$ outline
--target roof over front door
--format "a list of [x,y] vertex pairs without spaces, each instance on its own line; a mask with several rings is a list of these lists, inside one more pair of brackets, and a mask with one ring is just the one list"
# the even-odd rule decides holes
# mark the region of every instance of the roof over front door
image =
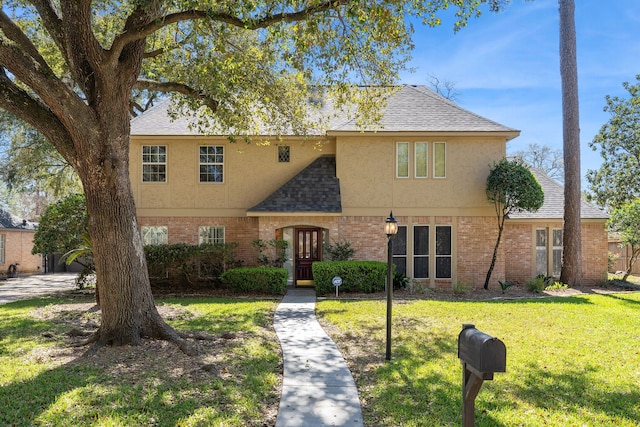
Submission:
[[317,158],[308,166],[281,187],[258,204],[247,210],[247,216],[260,216],[274,214],[340,214],[342,211],[339,180],[336,176],[336,160],[334,155],[324,155]]

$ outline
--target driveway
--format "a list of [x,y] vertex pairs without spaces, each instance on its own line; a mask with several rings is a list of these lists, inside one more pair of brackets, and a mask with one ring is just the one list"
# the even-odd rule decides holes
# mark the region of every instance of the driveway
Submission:
[[0,282],[0,304],[31,298],[60,291],[70,290],[75,288],[75,279],[79,273],[55,273],[57,274],[37,275],[6,279]]

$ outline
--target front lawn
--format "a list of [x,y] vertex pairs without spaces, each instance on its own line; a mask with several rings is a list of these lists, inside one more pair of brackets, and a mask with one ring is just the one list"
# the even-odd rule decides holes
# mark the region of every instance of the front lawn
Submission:
[[175,345],[160,341],[147,341],[139,347],[104,348],[91,358],[79,357],[86,348],[70,348],[67,344],[73,339],[66,335],[72,329],[96,327],[99,314],[87,311],[93,304],[86,301],[37,299],[0,305],[0,426],[254,426],[273,425],[279,404],[281,379],[280,348],[272,326],[272,317],[277,304],[275,300],[203,299],[166,300],[158,302],[160,312],[170,324],[183,331],[200,331],[214,336],[215,340],[202,342],[203,354],[197,357],[184,356]]
[[338,345],[354,374],[362,402],[366,426],[459,426],[461,422],[461,365],[457,355],[457,337],[464,323],[473,323],[480,330],[501,339],[507,347],[507,373],[495,373],[494,381],[485,381],[476,400],[476,421],[478,426],[639,426],[640,420],[640,292],[519,300],[473,301],[437,301],[431,300],[395,301],[393,308],[392,363],[385,363],[386,301],[321,300],[317,305],[318,317]]

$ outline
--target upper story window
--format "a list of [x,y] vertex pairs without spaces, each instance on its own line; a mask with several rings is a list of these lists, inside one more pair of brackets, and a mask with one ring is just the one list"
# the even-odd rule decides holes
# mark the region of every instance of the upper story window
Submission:
[[223,244],[225,240],[225,231],[224,227],[220,226],[199,226],[199,244]]
[[409,178],[409,142],[398,142],[396,145],[396,178]]
[[141,234],[144,245],[153,245],[168,244],[168,226],[141,226]]
[[166,182],[167,174],[166,175],[167,167],[167,157],[166,146],[156,145],[146,145],[142,147],[142,182]]
[[290,162],[290,146],[282,145],[278,145],[278,162],[282,163],[286,163]]
[[433,142],[434,162],[434,170],[433,174],[434,178],[446,178],[446,143],[442,142]]
[[[429,167],[429,142],[396,142],[396,178],[428,178],[430,174]],[[446,177],[446,144],[443,142],[432,142],[433,157],[431,176],[435,178],[442,178]]]
[[224,146],[201,146],[199,149],[199,177],[200,182],[205,182],[222,183],[224,175]]

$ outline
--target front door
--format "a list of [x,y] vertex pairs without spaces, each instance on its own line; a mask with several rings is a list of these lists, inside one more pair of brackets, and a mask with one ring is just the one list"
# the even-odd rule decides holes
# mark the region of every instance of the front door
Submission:
[[321,261],[322,255],[322,228],[296,228],[295,233],[295,286],[313,286],[312,262]]

